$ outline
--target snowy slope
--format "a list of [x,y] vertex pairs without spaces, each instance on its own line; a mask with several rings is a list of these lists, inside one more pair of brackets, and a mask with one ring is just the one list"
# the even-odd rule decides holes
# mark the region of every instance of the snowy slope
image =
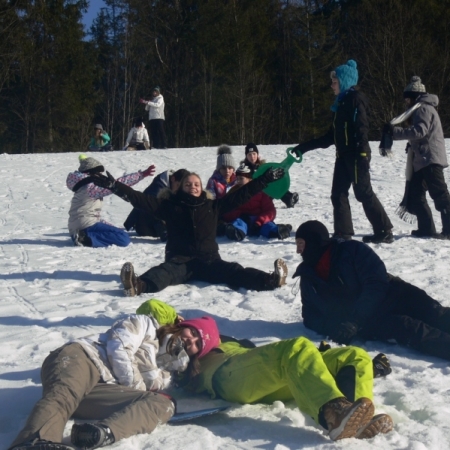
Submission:
[[[120,268],[125,261],[133,262],[138,273],[163,261],[164,247],[158,240],[133,236],[130,247],[99,249],[73,247],[66,229],[71,192],[65,186],[66,175],[78,166],[77,153],[66,154],[0,155],[1,188],[0,193],[0,274],[0,341],[0,448],[6,448],[16,435],[41,392],[39,372],[43,360],[49,352],[71,339],[104,330],[115,320],[134,311],[148,296],[123,298],[119,277]],[[114,449],[278,449],[412,449],[450,449],[450,368],[448,362],[393,345],[372,342],[364,344],[373,357],[381,350],[389,355],[394,371],[388,378],[375,381],[375,401],[377,410],[391,414],[395,422],[395,432],[369,441],[348,440],[340,443],[332,443],[310,419],[299,412],[294,403],[284,404],[235,406],[225,413],[208,417],[196,422],[162,426],[150,435],[139,435],[115,444]],[[206,313],[216,318],[222,333],[252,339],[259,344],[304,334],[317,343],[322,337],[302,326],[301,305],[293,280],[289,278],[288,285],[273,292],[233,291],[224,285],[214,286],[198,283],[167,288],[154,296],[171,304],[186,318]],[[396,239],[393,244],[372,246],[385,262],[389,271],[422,288],[445,305],[450,307],[449,282],[450,242],[412,238],[408,235],[413,227],[401,221],[394,212],[403,195],[405,158],[404,143],[394,143],[395,158],[391,160],[378,156],[377,143],[373,142],[372,179],[374,188],[394,224]],[[303,163],[291,168],[291,189],[300,193],[300,205],[288,210],[279,200],[277,222],[293,224],[294,231],[303,220],[320,219],[332,230],[332,212],[330,194],[334,157],[334,148],[308,153]],[[199,173],[205,183],[215,167],[216,148],[195,148],[94,154],[115,177],[156,163],[157,172],[184,167]],[[269,271],[275,258],[283,257],[292,274],[300,260],[292,238],[282,241],[253,238],[238,244],[219,238],[222,258]],[[111,195],[104,200],[103,218],[120,226],[130,210],[130,205]],[[360,204],[350,195],[357,239],[372,231]],[[285,146],[260,146],[260,154],[269,161],[279,161],[284,158]],[[244,147],[235,146],[233,155],[238,162],[244,155]],[[152,180],[146,179],[135,187],[143,190]],[[73,423],[69,422],[65,431],[66,441]],[[437,227],[441,227],[440,217],[434,211]]]

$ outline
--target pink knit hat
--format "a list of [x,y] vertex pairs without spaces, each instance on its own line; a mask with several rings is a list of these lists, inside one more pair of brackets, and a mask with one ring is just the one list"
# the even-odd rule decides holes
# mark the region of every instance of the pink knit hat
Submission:
[[201,338],[202,342],[202,348],[198,356],[200,358],[204,356],[220,344],[220,340],[219,331],[216,323],[213,318],[208,316],[204,316],[204,317],[182,321],[179,325],[181,327],[191,327],[197,330]]

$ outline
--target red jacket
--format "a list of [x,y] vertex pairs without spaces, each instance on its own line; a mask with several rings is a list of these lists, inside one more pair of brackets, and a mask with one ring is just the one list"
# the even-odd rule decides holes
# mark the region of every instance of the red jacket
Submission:
[[[264,225],[266,223],[274,220],[276,216],[276,210],[272,198],[263,192],[259,192],[251,198],[248,202],[232,211],[227,213],[222,216],[222,221],[231,222],[243,215],[257,216],[256,217],[255,223],[260,226]],[[231,190],[234,191],[235,187]]]

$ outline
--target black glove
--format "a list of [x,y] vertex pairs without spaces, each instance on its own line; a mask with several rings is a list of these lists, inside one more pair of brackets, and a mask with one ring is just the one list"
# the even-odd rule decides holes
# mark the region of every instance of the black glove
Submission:
[[391,136],[393,136],[393,132],[394,126],[392,124],[388,123],[387,123],[383,126],[382,133]]
[[359,329],[356,323],[346,321],[348,322],[343,322],[339,324],[334,332],[330,334],[330,338],[334,341],[340,344],[348,345],[351,341],[356,335]]
[[392,151],[391,151],[393,143],[393,131],[394,127],[390,123],[386,123],[383,127],[382,132],[382,137],[379,146],[379,151],[381,156],[386,157],[386,156],[391,157],[392,155]]
[[324,340],[322,340],[318,348],[319,352],[324,352],[330,349],[331,349],[331,345],[329,344]]
[[389,375],[392,371],[390,364],[390,362],[386,355],[383,353],[379,353],[378,355],[373,358],[373,362],[374,378],[383,377]]
[[276,181],[280,179],[284,176],[285,172],[286,171],[282,168],[276,168],[270,167],[270,168],[266,170],[260,178],[263,181],[267,184]]
[[98,174],[94,177],[93,178],[92,182],[97,186],[108,189],[114,192],[115,190],[115,185],[116,181],[114,177],[107,171],[106,172],[107,176],[106,176],[102,174]]

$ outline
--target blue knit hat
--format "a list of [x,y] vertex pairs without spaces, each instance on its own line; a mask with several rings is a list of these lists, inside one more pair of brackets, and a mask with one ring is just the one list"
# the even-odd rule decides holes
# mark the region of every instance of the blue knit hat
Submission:
[[358,83],[358,74],[357,65],[356,61],[352,60],[348,60],[346,64],[337,67],[334,71],[334,77],[332,71],[332,78],[338,78],[340,85],[340,91],[341,93],[346,91]]

